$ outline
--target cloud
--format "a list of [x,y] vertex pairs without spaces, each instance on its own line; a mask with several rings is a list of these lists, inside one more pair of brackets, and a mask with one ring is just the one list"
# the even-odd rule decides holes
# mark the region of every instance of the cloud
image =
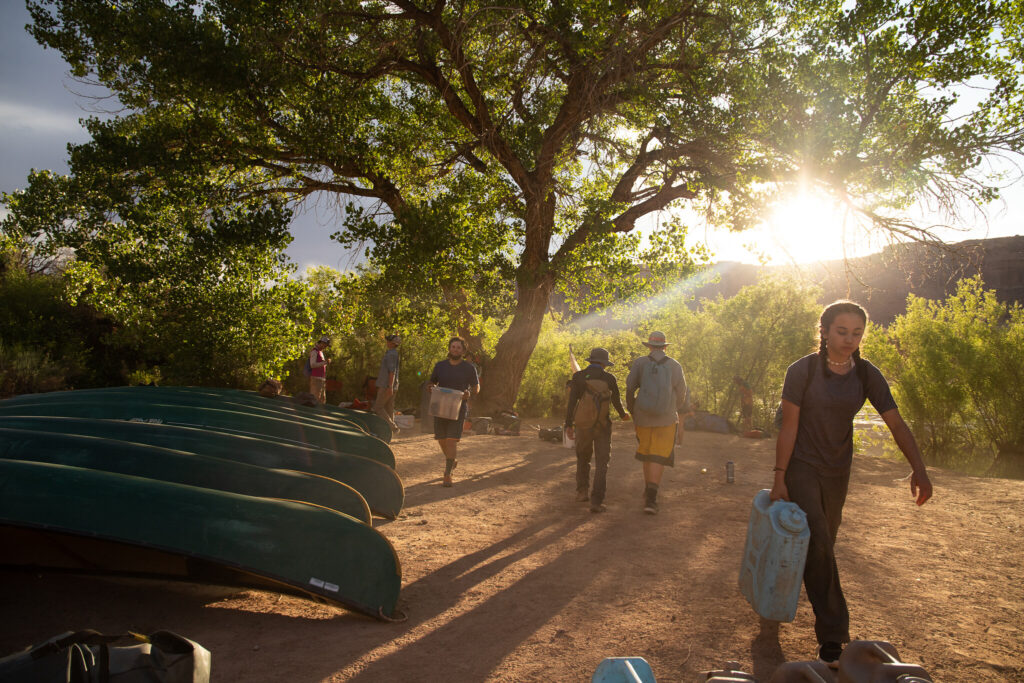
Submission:
[[67,112],[63,112],[47,108],[7,101],[0,101],[0,127],[9,128],[51,135],[73,136],[77,138],[83,136],[84,130],[76,116]]

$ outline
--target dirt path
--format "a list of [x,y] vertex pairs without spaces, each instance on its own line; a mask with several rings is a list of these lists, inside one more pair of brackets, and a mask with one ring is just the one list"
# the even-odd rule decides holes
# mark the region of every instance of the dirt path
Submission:
[[[688,433],[674,469],[666,472],[657,517],[641,512],[639,466],[632,458],[634,441],[629,425],[616,425],[606,513],[595,515],[573,500],[574,459],[568,451],[527,434],[521,437],[471,436],[464,440],[454,489],[440,487],[441,457],[430,436],[402,435],[393,445],[407,492],[406,509],[398,520],[376,524],[395,546],[405,571],[400,608],[410,616],[405,623],[386,624],[299,598],[263,592],[149,581],[0,573],[0,655],[68,629],[88,628],[109,632],[169,629],[196,640],[211,650],[216,681],[587,681],[603,657],[633,655],[648,659],[659,681],[693,681],[698,673],[734,659],[764,682],[781,662],[814,657],[811,609],[803,598],[794,623],[763,626],[739,593],[736,580],[751,498],[770,481],[773,443],[705,433]],[[906,660],[924,666],[937,681],[1024,681],[1024,482],[975,478],[933,470],[936,497],[920,510],[911,503],[904,464],[864,457],[856,461],[837,552],[856,638],[889,640]],[[736,462],[736,483],[725,484],[725,461]]]

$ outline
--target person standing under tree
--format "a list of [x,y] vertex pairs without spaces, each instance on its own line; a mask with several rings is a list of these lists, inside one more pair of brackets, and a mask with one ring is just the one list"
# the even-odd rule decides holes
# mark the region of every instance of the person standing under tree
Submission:
[[[593,348],[587,361],[591,364],[571,377],[565,426],[566,435],[574,439],[577,459],[576,480],[576,502],[590,502],[590,512],[597,513],[605,510],[606,477],[610,459],[611,433],[610,407],[614,405],[621,419],[628,420],[628,415],[622,407],[616,378],[604,369],[612,365],[608,351],[602,348]],[[595,473],[592,491],[588,494],[591,457],[595,457]]]
[[920,506],[932,496],[932,486],[915,439],[900,414],[885,378],[875,366],[860,357],[859,348],[868,321],[866,310],[852,301],[836,301],[825,308],[820,318],[818,352],[800,359],[788,367],[781,400],[782,425],[777,438],[774,478],[770,499],[793,501],[806,513],[811,536],[803,580],[814,614],[819,660],[836,669],[843,644],[850,641],[848,607],[841,587],[834,550],[848,488],[853,454],[853,418],[868,399],[877,410],[912,468],[909,488]]
[[479,381],[476,369],[472,364],[464,360],[466,349],[465,341],[458,337],[452,337],[448,345],[448,357],[435,365],[429,380],[431,392],[436,387],[452,389],[463,392],[462,401],[457,418],[453,420],[434,416],[434,434],[445,457],[445,468],[443,478],[443,486],[452,487],[452,473],[457,464],[457,447],[461,437],[468,410],[466,401],[473,395],[479,392]]
[[315,344],[309,353],[308,359],[308,363],[310,375],[310,392],[315,398],[317,402],[322,404],[326,402],[326,368],[330,361],[324,357],[324,350],[329,346],[330,340],[329,336],[323,335]]
[[663,332],[655,331],[644,344],[650,351],[649,355],[638,358],[632,363],[626,386],[627,409],[633,418],[638,442],[636,458],[643,463],[644,495],[644,512],[654,515],[658,512],[657,498],[658,490],[665,466],[674,467],[674,446],[681,443],[684,431],[680,416],[689,412],[687,388],[682,368],[677,361],[667,356],[664,350],[669,344]]
[[390,334],[385,337],[386,345],[386,350],[383,356],[377,378],[377,393],[373,408],[374,413],[386,420],[395,435],[400,431],[394,420],[394,408],[395,396],[399,383],[399,367],[400,363],[398,349],[401,340],[398,334]]

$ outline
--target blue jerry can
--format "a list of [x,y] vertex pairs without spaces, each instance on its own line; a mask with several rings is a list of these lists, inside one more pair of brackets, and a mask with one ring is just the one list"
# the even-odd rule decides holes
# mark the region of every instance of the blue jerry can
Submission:
[[758,491],[753,500],[739,580],[741,592],[758,614],[766,619],[791,623],[795,617],[806,560],[810,534],[805,513],[794,503],[783,501],[770,502],[769,489]]
[[604,659],[598,666],[591,679],[591,683],[656,683],[653,672],[648,662],[640,657],[614,657]]

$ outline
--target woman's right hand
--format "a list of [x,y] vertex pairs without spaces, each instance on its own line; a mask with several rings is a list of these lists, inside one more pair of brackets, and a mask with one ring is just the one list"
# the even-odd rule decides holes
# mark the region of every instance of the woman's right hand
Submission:
[[784,479],[784,472],[776,472],[775,480],[772,488],[770,492],[770,500],[773,502],[777,500],[782,500],[789,501],[788,491]]

